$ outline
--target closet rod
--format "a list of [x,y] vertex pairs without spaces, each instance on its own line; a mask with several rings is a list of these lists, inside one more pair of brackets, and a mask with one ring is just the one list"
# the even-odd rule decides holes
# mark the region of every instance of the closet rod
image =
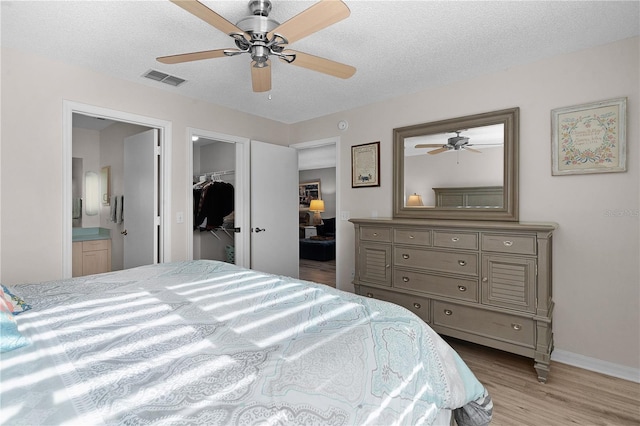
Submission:
[[218,171],[201,173],[195,176],[194,177],[194,178],[207,177],[217,177],[235,174],[235,170],[227,170],[223,171]]

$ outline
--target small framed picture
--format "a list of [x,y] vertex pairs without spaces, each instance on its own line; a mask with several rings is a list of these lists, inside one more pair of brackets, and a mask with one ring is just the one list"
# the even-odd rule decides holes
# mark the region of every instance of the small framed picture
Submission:
[[622,172],[626,171],[626,104],[627,98],[619,98],[598,102],[551,110],[552,133],[552,175],[584,174],[593,173]]
[[352,146],[352,188],[365,187],[371,187],[380,186],[380,158],[379,154],[380,146],[380,141],[376,142]]
[[319,179],[318,181],[299,183],[299,210],[304,211],[308,211],[312,200],[318,200],[322,199]]

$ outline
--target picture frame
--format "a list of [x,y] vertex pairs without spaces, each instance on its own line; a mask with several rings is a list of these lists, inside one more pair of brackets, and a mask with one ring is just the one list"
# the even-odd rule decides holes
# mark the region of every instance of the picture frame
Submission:
[[380,141],[352,146],[351,156],[352,164],[352,188],[369,187],[375,187],[380,186]]
[[316,181],[305,182],[299,183],[299,207],[300,211],[308,211],[312,199],[322,199],[320,180]]
[[552,142],[552,176],[564,175],[620,172],[626,171],[626,106],[627,98],[625,97],[555,109],[551,110]]

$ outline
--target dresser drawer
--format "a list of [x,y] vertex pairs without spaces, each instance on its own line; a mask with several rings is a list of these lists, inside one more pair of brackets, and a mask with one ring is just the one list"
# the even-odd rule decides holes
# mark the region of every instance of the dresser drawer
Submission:
[[372,227],[360,226],[360,239],[363,240],[383,242],[391,242],[391,228],[383,227]]
[[428,322],[430,321],[429,314],[429,299],[418,296],[405,294],[364,286],[360,286],[360,295],[390,302],[401,306],[409,310],[419,316],[423,321]]
[[470,233],[446,231],[434,231],[434,241],[433,245],[436,247],[454,248],[476,250],[479,248],[478,242],[478,233]]
[[536,237],[531,235],[490,234],[488,233],[483,233],[481,238],[483,251],[489,251],[505,253],[523,254],[536,255]]
[[479,301],[478,280],[447,277],[432,274],[407,271],[397,268],[394,270],[393,287],[398,288],[416,291],[428,294],[453,298],[475,302]]
[[534,347],[535,335],[535,325],[532,319],[460,305],[437,301],[433,301],[433,326],[441,326],[486,337],[495,338],[507,342]]
[[107,239],[97,240],[83,241],[82,246],[83,252],[92,251],[103,250],[107,250],[110,246],[111,240]]
[[394,242],[402,244],[412,244],[428,246],[431,245],[431,230],[422,230],[400,229],[394,229]]
[[452,252],[406,247],[394,246],[394,265],[403,267],[408,267],[424,269],[474,276],[478,276],[478,256],[476,253]]

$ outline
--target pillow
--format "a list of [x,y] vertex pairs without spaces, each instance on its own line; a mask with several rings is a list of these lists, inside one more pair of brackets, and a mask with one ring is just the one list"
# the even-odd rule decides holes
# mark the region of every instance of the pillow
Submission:
[[325,236],[330,237],[335,236],[335,218],[329,218],[327,219],[323,219],[323,224],[321,225],[316,226],[317,232],[319,236]]
[[31,306],[28,304],[21,298],[13,293],[5,286],[1,285],[0,293],[5,301],[9,304],[11,308],[11,312],[15,315],[31,309]]
[[0,300],[0,353],[7,352],[24,346],[29,344],[29,340],[23,336],[19,331],[14,317],[11,311],[11,305],[6,302],[4,295]]

